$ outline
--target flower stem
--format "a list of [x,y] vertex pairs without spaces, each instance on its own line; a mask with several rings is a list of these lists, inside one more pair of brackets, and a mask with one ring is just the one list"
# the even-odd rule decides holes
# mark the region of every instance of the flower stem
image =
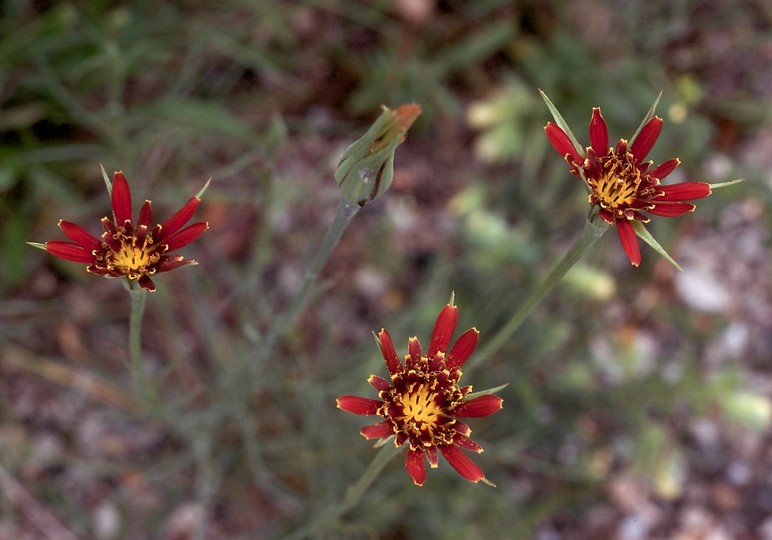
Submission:
[[575,242],[569,250],[556,264],[551,270],[543,282],[535,288],[522,306],[514,313],[510,319],[474,356],[466,365],[467,369],[481,363],[505,344],[517,330],[543,298],[558,284],[569,270],[600,237],[607,231],[610,225],[596,216],[594,220],[587,219],[582,234]]
[[312,288],[321,271],[348,225],[361,207],[355,204],[349,204],[342,197],[338,205],[336,214],[317,252],[306,270],[301,286],[288,307],[271,328],[261,344],[257,357],[251,365],[253,370],[257,370],[262,361],[269,357],[278,340],[296,321],[298,317],[302,314],[310,299]]
[[128,286],[131,300],[131,307],[129,327],[129,352],[131,365],[141,397],[146,398],[147,382],[142,360],[141,343],[141,329],[145,306],[147,291],[133,283]]
[[348,203],[341,197],[334,219],[326,233],[319,248],[307,268],[301,285],[287,308],[271,327],[265,337],[260,343],[254,359],[246,367],[248,377],[242,376],[242,370],[235,371],[236,383],[234,395],[235,399],[235,414],[239,421],[243,437],[243,442],[252,475],[258,486],[264,484],[263,466],[258,439],[249,409],[249,393],[252,387],[238,382],[256,380],[265,361],[272,355],[274,347],[287,330],[292,327],[303,312],[309,302],[313,285],[347,227],[359,210],[360,206]]
[[340,503],[335,507],[323,512],[307,525],[287,536],[284,540],[298,540],[316,535],[322,531],[325,527],[335,522],[357,506],[370,486],[371,486],[385,466],[404,449],[388,441],[375,456],[370,464],[359,479],[347,489]]

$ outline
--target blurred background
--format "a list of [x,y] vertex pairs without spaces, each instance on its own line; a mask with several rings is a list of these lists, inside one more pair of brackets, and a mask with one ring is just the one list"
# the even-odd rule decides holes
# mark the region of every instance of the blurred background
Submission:
[[[613,231],[607,233],[503,348],[463,377],[478,390],[507,383],[502,412],[470,422],[474,438],[487,450],[475,459],[498,488],[464,482],[444,460],[422,488],[413,487],[399,457],[389,464],[358,506],[316,538],[713,539],[772,538],[772,282],[770,246],[772,183],[772,5],[761,0],[503,1],[376,0],[59,2],[8,0],[0,9],[0,539],[221,539],[280,538],[336,504],[367,467],[376,452],[357,432],[370,420],[335,410],[335,398],[343,393],[376,397],[365,379],[387,373],[370,333],[386,326],[404,355],[409,335],[428,342],[436,314],[455,290],[460,331],[476,325],[484,346],[579,234],[586,216],[586,193],[543,135],[550,117],[537,89],[544,89],[585,144],[592,106],[602,106],[612,141],[631,136],[660,91],[664,131],[650,159],[682,158],[671,181],[747,179],[700,202],[694,215],[653,221],[649,229],[685,270],[681,274],[644,245],[641,268],[631,268]],[[201,264],[157,277],[158,291],[147,297],[143,355],[165,405],[150,411],[141,405],[127,365],[128,296],[119,282],[88,275],[82,265],[61,261],[24,243],[64,238],[56,223],[65,218],[100,234],[99,219],[111,211],[99,167],[124,171],[132,187],[135,207],[149,197],[160,222],[213,177],[198,214],[212,228],[182,252]],[[324,271],[308,309],[267,360],[256,362],[262,337],[297,289],[308,261],[334,215],[339,194],[333,176],[338,157],[380,113],[380,108],[417,101],[424,111],[398,151],[392,190],[358,213]]]

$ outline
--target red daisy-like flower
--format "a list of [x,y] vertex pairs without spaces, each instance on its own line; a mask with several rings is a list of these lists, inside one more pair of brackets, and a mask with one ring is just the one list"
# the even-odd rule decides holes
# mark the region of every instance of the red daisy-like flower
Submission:
[[711,186],[706,183],[693,181],[670,185],[662,185],[661,181],[676,169],[680,162],[677,158],[671,159],[654,168],[652,161],[643,161],[658,139],[663,123],[662,119],[655,116],[644,125],[631,145],[624,139],[620,139],[615,148],[610,148],[607,126],[599,108],[593,108],[589,129],[591,146],[586,149],[586,155],[582,156],[563,129],[550,122],[544,128],[552,145],[566,160],[572,173],[585,181],[589,190],[589,203],[599,207],[598,215],[607,222],[615,225],[624,250],[633,265],[638,266],[641,260],[640,251],[632,221],[647,223],[651,219],[642,212],[661,217],[676,217],[694,210],[696,206],[687,201],[706,197],[711,194]]
[[151,218],[151,201],[146,200],[140,210],[135,226],[133,220],[130,188],[122,172],[114,172],[111,194],[113,218],[104,217],[101,221],[105,232],[98,239],[76,223],[60,220],[59,226],[71,242],[57,240],[46,242],[42,247],[52,255],[67,260],[86,264],[89,272],[110,277],[124,277],[131,281],[137,281],[140,286],[149,291],[155,291],[156,287],[151,278],[156,273],[165,272],[197,262],[180,256],[171,256],[171,252],[187,245],[199,237],[209,227],[207,222],[198,222],[182,228],[192,218],[200,203],[200,198],[196,196],[189,199],[182,208],[166,221],[150,229]]
[[383,329],[377,334],[376,339],[391,377],[391,382],[372,374],[368,381],[378,392],[380,400],[348,395],[339,397],[336,406],[352,414],[383,416],[383,421],[363,428],[360,433],[367,439],[384,439],[394,435],[396,446],[409,445],[405,465],[408,473],[416,485],[422,485],[426,477],[425,456],[432,468],[438,467],[438,451],[461,476],[473,482],[482,481],[492,485],[485,477],[482,470],[461,449],[480,453],[484,450],[469,438],[472,429],[457,419],[491,415],[502,408],[502,398],[489,394],[466,400],[473,387],[458,385],[462,374],[461,368],[476,347],[479,332],[474,327],[461,335],[448,352],[448,347],[456,326],[458,315],[457,307],[448,303],[438,316],[426,357],[422,354],[421,345],[416,337],[410,338],[404,366],[400,361],[388,332]]

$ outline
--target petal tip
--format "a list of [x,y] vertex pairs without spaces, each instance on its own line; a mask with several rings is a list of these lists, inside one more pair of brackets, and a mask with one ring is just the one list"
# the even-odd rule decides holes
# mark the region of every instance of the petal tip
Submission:
[[496,484],[484,477],[480,479],[480,481],[489,486],[495,488],[497,487]]

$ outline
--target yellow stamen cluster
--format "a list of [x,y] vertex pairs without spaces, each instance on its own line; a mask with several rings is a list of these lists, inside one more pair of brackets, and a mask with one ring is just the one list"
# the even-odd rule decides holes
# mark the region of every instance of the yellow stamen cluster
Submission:
[[422,384],[412,392],[406,393],[398,397],[398,402],[401,402],[404,412],[400,419],[404,422],[404,427],[406,431],[418,434],[426,429],[432,437],[434,434],[435,428],[442,413],[441,409],[436,403],[437,395],[431,391],[428,385]]
[[641,210],[647,208],[639,203],[651,190],[645,183],[646,178],[639,168],[627,159],[612,155],[601,160],[600,167],[600,175],[587,174],[587,181],[591,191],[589,198],[590,204],[595,204],[612,213],[618,219],[634,219],[633,209]]
[[134,235],[125,234],[122,230],[114,235],[114,239],[120,242],[121,248],[116,251],[109,248],[106,258],[106,265],[108,269],[118,272],[131,280],[137,280],[146,275],[153,275],[156,270],[154,266],[160,258],[159,254],[153,250],[152,239],[149,235],[142,239],[138,238]]
[[415,450],[431,446],[452,444],[457,433],[456,422],[453,411],[471,388],[458,388],[458,382],[461,372],[457,369],[450,371],[443,366],[430,368],[427,357],[421,357],[419,361],[413,363],[408,359],[409,369],[392,376],[393,387],[378,394],[385,401],[378,413],[391,421],[396,438],[394,444],[401,445],[404,441],[409,441],[411,449]]

